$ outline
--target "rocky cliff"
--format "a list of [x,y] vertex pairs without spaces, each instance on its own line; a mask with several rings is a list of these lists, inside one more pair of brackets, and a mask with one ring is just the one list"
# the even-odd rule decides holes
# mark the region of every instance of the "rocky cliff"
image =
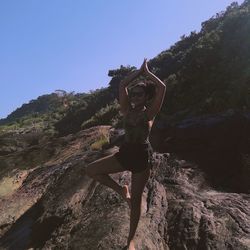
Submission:
[[[16,170],[1,180],[0,188],[9,181],[16,184],[1,194],[0,215],[0,246],[4,249],[109,249],[123,249],[126,243],[126,239],[129,231],[129,207],[116,193],[85,175],[85,168],[88,163],[103,156],[114,153],[117,149],[116,131],[108,126],[99,126],[55,139],[53,143],[39,144],[40,150],[50,147],[54,153],[41,164],[27,170]],[[210,129],[200,122],[200,129],[194,129],[190,124],[197,124],[200,119],[186,122],[178,127],[170,129],[162,123],[157,126],[166,131],[164,141],[157,139],[157,128],[152,135],[152,142],[155,148],[160,148],[161,153],[154,152],[154,168],[143,194],[142,215],[136,234],[136,243],[137,249],[147,250],[162,249],[219,249],[250,249],[250,199],[248,182],[249,176],[235,175],[235,182],[227,181],[226,185],[218,185],[219,180],[226,179],[232,171],[232,167],[240,169],[240,165],[229,164],[227,157],[231,157],[230,151],[226,154],[222,152],[221,158],[225,159],[213,167],[213,159],[206,164],[211,167],[212,171],[202,165],[209,158],[204,157],[202,162],[196,159],[189,151],[195,152],[197,143],[203,139],[204,148],[213,148],[217,158],[220,151],[218,141],[223,141],[222,137],[212,145],[208,143],[209,136],[203,131],[214,131],[218,129],[214,123],[210,123]],[[130,184],[131,173],[126,171],[111,176],[121,184]],[[242,147],[242,161],[249,165],[249,160],[246,148]],[[175,146],[181,133],[186,136],[180,143],[182,148]],[[102,143],[108,134],[111,143]],[[232,125],[224,120],[224,128]],[[203,118],[207,125],[211,120]],[[225,133],[225,144],[227,137],[232,134]],[[187,140],[188,136],[197,140]],[[236,181],[242,183],[235,186]]]

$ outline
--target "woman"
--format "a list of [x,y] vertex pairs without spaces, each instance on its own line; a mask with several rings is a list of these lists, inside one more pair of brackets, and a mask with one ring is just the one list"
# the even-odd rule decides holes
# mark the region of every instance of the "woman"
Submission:
[[[156,115],[160,111],[164,98],[166,90],[165,84],[157,77],[149,71],[146,58],[140,68],[140,69],[133,72],[125,79],[120,83],[119,90],[119,97],[120,109],[124,117],[125,140],[118,152],[114,154],[95,161],[89,164],[86,168],[86,173],[99,182],[111,188],[123,197],[122,198],[128,203],[131,210],[130,215],[130,229],[127,244],[128,250],[133,250],[135,249],[133,240],[141,213],[142,194],[145,186],[150,176],[152,166],[151,161],[152,152],[148,137]],[[109,174],[125,171],[126,170],[132,171],[131,196],[127,185],[121,186],[108,175]],[[135,85],[128,90],[129,84],[140,75],[144,75],[146,76],[155,83],[155,93],[150,105],[146,105],[150,98],[150,94],[148,85],[142,82]]]

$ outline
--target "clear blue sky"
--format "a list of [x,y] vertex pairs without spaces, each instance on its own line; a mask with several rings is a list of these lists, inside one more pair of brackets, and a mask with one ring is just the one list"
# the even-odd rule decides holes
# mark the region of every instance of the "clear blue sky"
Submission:
[[[229,0],[124,0],[24,0],[2,0],[0,4],[0,83],[0,118],[4,118],[21,105],[44,94],[49,94],[60,88],[67,91],[84,92],[107,86],[109,81],[108,70],[118,68],[122,65],[131,65],[139,67],[144,57],[152,58],[178,41],[181,35],[200,30],[201,23],[227,7],[233,1]],[[241,4],[243,0],[236,1]]]

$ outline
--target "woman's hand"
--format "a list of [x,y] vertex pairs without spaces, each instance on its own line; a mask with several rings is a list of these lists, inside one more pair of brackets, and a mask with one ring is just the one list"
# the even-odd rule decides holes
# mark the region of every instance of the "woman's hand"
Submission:
[[145,67],[147,67],[147,60],[145,57],[144,60],[141,66],[138,70],[135,70],[130,74],[135,76],[134,77],[134,78],[140,76],[138,75],[143,75],[145,72],[146,74]]
[[122,85],[127,86],[134,83],[132,81],[136,78],[140,76],[140,75],[149,74],[151,73],[148,68],[147,64],[147,60],[145,57],[144,60],[140,68],[137,70],[132,71],[129,75],[122,80]]
[[134,82],[133,84],[133,80],[141,75],[145,74],[144,70],[145,64],[147,59],[145,58],[140,68],[137,70],[132,71],[132,73],[125,79],[128,80],[128,84],[127,85],[128,87],[135,84]]
[[144,60],[140,68],[140,70],[142,74],[145,73],[145,65],[147,64],[147,60],[145,57]]
[[143,70],[146,75],[150,74],[151,73],[149,69],[148,68],[147,60],[145,57],[143,64]]

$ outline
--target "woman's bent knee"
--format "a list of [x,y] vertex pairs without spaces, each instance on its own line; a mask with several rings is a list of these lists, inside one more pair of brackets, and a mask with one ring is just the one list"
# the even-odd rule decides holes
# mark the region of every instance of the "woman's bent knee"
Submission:
[[90,171],[91,172],[89,168],[89,166],[87,166],[86,168],[85,166],[85,171],[86,175],[90,176],[91,175]]
[[97,172],[101,172],[100,170],[100,166],[102,166],[103,162],[104,164],[103,159],[99,159],[95,161],[88,164],[85,169],[85,173],[89,176],[92,177],[96,175],[100,174],[102,174]]
[[90,177],[93,177],[95,175],[93,171],[93,167],[92,169],[93,165],[92,167],[93,163],[91,163],[87,165],[85,169],[85,173]]
[[106,174],[110,174],[125,171],[113,155],[111,155],[97,160],[93,162],[88,164],[85,169],[86,170],[86,174],[92,177],[92,176]]

